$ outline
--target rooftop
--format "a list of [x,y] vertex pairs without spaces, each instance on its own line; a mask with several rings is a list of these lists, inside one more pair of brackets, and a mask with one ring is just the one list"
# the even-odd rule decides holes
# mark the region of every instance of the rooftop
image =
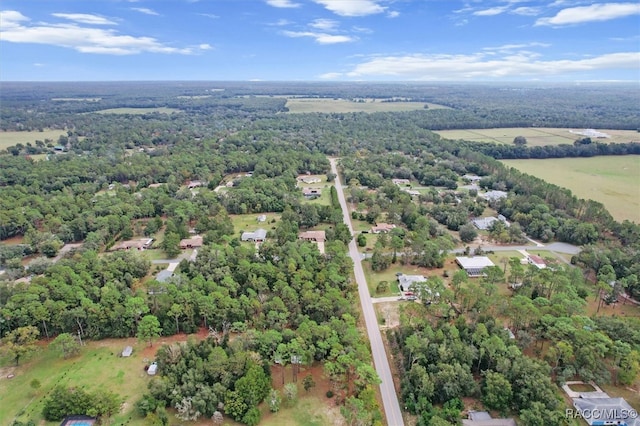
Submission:
[[477,256],[473,257],[456,257],[456,261],[462,268],[467,269],[472,269],[483,268],[493,266],[495,266],[493,262],[489,258],[485,256]]

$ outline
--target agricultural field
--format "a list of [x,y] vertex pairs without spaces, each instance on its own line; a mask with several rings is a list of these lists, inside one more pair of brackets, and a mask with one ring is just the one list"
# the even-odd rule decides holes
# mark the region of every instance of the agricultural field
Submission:
[[[572,144],[576,140],[585,136],[569,131],[579,132],[585,129],[549,128],[535,128],[504,128],[482,129],[448,130],[436,131],[441,137],[452,140],[462,140],[482,142],[491,142],[499,144],[512,144],[515,137],[520,136],[524,136],[527,140],[527,146],[544,146],[549,145]],[[599,129],[598,131],[610,135],[610,138],[601,138],[595,139],[599,142],[614,143],[625,143],[629,142],[640,141],[640,133],[634,130],[617,130]]]
[[61,135],[67,135],[66,131],[57,129],[46,129],[43,131],[14,131],[0,132],[0,149],[5,149],[10,146],[13,146],[19,143],[23,144],[29,143],[34,144],[36,140],[44,141],[47,139],[52,140],[55,145]]
[[627,155],[629,156],[615,156],[580,158],[548,159],[540,160],[531,159],[523,160],[502,160],[505,165],[513,167],[522,172],[536,176],[546,181],[569,189],[579,198],[590,199],[603,203],[615,219],[619,221],[627,219],[640,224],[640,156]]
[[371,113],[378,112],[398,112],[407,111],[424,110],[426,105],[430,109],[442,109],[447,107],[440,105],[421,102],[381,102],[380,100],[368,99],[361,102],[355,102],[351,100],[344,99],[322,98],[304,98],[296,97],[287,100],[286,106],[290,113],[310,113],[314,112],[323,113],[338,113],[361,112]]
[[102,114],[126,114],[141,115],[153,113],[169,114],[181,112],[181,110],[173,108],[161,107],[156,108],[113,108],[95,111],[95,113]]

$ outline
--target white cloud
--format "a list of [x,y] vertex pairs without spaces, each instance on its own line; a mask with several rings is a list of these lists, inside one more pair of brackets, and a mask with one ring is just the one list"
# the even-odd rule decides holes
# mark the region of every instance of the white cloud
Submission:
[[87,14],[80,14],[58,13],[53,13],[52,16],[69,20],[79,23],[93,25],[116,25],[116,23],[103,17],[95,15]]
[[568,25],[599,21],[604,21],[640,14],[640,3],[603,3],[587,6],[583,6],[568,8],[559,11],[555,16],[537,19],[535,26],[557,26]]
[[334,44],[341,43],[352,42],[357,40],[357,38],[349,36],[314,32],[310,31],[283,31],[282,34],[288,37],[297,38],[303,37],[307,37],[314,38],[317,43],[322,44]]
[[326,73],[319,76],[322,79],[337,79],[344,75],[342,73],[334,72],[329,72],[331,73]]
[[338,25],[338,22],[334,20],[328,19],[317,19],[308,25],[310,26],[310,27],[325,31],[332,31],[336,29]]
[[381,13],[385,11],[386,7],[381,6],[374,0],[314,0],[315,2],[324,6],[328,10],[338,15],[351,17],[364,16]]
[[488,47],[482,49],[485,51],[511,51],[531,47],[550,47],[550,44],[546,43],[534,42],[529,43],[511,44],[507,44],[495,47]]
[[153,10],[148,8],[135,7],[130,9],[144,14],[156,16],[159,16],[159,13]]
[[419,54],[372,57],[357,65],[351,71],[344,73],[325,73],[333,79],[341,77],[352,78],[378,79],[388,77],[405,80],[445,81],[458,80],[488,80],[496,78],[519,79],[537,78],[543,76],[561,76],[573,73],[587,73],[593,71],[612,69],[636,69],[640,60],[640,52],[624,52],[607,54],[599,56],[574,60],[564,59],[541,60],[539,53],[523,51],[500,56],[493,52],[481,52],[470,54],[433,54],[429,55]]
[[387,16],[390,18],[395,18],[399,16],[400,16],[400,12],[396,11],[391,11],[387,13]]
[[295,3],[290,0],[265,0],[267,1],[265,2],[271,6],[279,8],[295,8],[300,7],[300,3]]
[[198,45],[198,49],[203,50],[210,50],[214,48],[210,45],[211,44],[206,43],[205,43]]
[[526,7],[522,6],[524,7],[519,7],[511,11],[511,13],[518,15],[527,16],[535,16],[540,14],[541,13],[540,8],[534,7]]
[[[75,23],[56,24],[39,22],[31,25],[29,19],[17,11],[1,11],[2,19],[0,27],[0,39],[7,42],[40,44],[49,45],[73,49],[79,52],[86,53],[121,55],[127,55],[143,53],[184,54],[193,54],[211,47],[208,45],[181,47],[174,47],[150,37],[126,35],[112,29],[84,27]],[[65,15],[60,17],[71,19],[65,14],[54,14],[54,16]]]
[[473,15],[478,16],[493,16],[501,14],[507,11],[507,7],[505,6],[501,6],[499,7],[495,7],[487,9],[480,10],[473,12]]
[[221,17],[219,16],[214,14],[208,13],[198,13],[198,15],[209,18],[213,19],[217,19]]

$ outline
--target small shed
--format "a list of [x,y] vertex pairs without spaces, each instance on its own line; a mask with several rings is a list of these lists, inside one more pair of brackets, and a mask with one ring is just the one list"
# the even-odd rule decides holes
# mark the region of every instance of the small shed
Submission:
[[123,357],[130,357],[132,354],[133,350],[132,346],[126,346],[122,352],[121,355]]
[[157,374],[157,363],[155,362],[153,362],[149,367],[147,371],[147,374],[152,376]]

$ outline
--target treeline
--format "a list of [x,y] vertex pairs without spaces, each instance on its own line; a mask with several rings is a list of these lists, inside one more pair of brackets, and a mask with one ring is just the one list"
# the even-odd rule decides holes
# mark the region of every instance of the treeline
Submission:
[[590,144],[586,144],[568,145],[570,144],[540,146],[532,147],[484,143],[482,142],[469,142],[468,148],[482,153],[496,159],[537,159],[554,158],[577,157],[586,157],[616,155],[640,155],[640,143],[636,142],[622,143],[605,143],[595,142]]

